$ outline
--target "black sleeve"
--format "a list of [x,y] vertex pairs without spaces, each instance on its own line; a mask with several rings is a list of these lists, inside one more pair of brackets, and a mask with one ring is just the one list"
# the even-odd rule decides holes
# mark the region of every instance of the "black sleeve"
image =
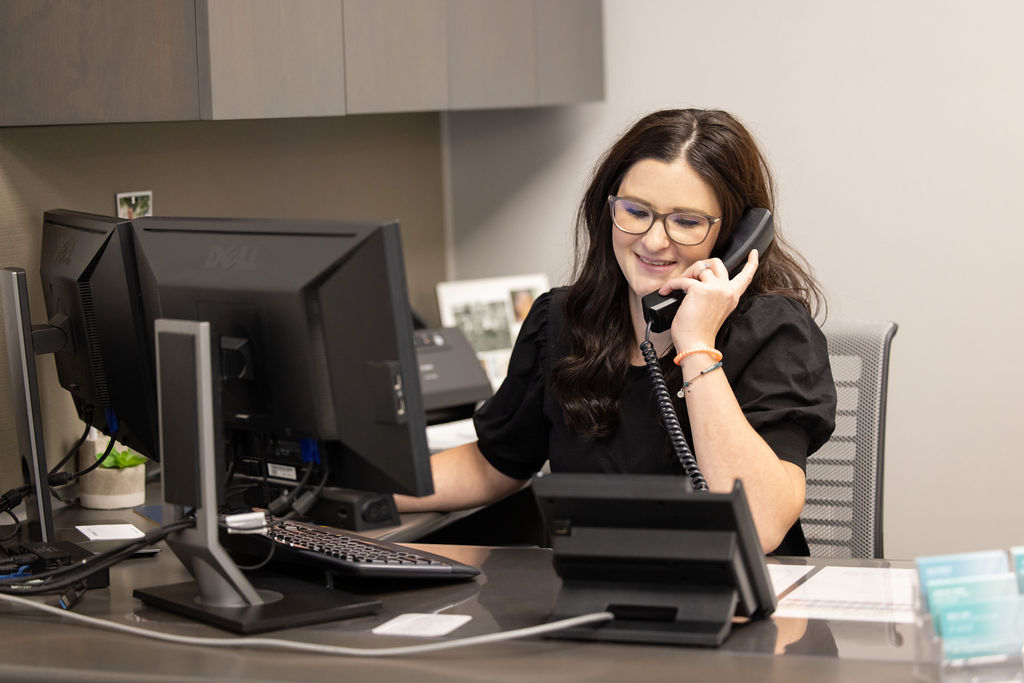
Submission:
[[548,336],[548,316],[552,295],[548,292],[537,298],[522,325],[512,352],[507,375],[496,393],[477,410],[474,420],[480,451],[492,466],[505,475],[518,479],[528,479],[541,468],[548,457],[550,423],[544,413]]
[[796,301],[780,295],[754,295],[742,303],[720,334],[718,347],[723,353],[726,372],[740,406],[749,422],[780,458],[806,469],[806,459],[829,439],[835,427],[836,391],[830,367],[825,337],[809,313]]

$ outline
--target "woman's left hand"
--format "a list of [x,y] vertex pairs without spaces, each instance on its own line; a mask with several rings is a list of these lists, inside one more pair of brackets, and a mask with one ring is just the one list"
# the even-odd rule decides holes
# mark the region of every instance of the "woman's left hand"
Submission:
[[713,346],[719,329],[727,317],[736,307],[741,296],[749,286],[758,266],[758,255],[756,250],[752,250],[743,268],[731,279],[722,261],[717,258],[702,259],[692,264],[678,277],[667,282],[658,292],[666,294],[674,290],[682,290],[687,293],[672,322],[672,338],[677,349],[706,345]]

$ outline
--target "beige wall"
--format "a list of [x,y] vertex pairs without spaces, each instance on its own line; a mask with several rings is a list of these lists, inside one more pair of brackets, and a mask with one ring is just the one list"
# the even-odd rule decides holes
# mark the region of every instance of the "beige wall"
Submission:
[[[37,271],[43,210],[61,208],[107,214],[114,212],[114,195],[118,191],[153,190],[155,213],[166,215],[364,219],[400,219],[412,306],[431,321],[438,319],[433,284],[445,278],[440,138],[437,113],[310,119],[68,126],[0,129],[0,265],[27,269],[34,323],[45,320]],[[73,442],[79,428],[68,395],[58,387],[52,358],[38,359],[47,450],[51,463]],[[8,367],[3,361],[0,372],[0,490],[19,482],[15,460],[17,443],[12,416]]]
[[1019,261],[1024,249],[1024,216],[1020,203],[1024,146],[1024,90],[1020,85],[1024,45],[1017,34],[1024,23],[1024,4],[1014,0],[972,3],[949,0],[863,0],[859,2],[727,0],[705,3],[670,0],[605,0],[606,103],[528,112],[468,112],[449,115],[453,253],[453,276],[469,277],[543,271],[558,283],[568,274],[569,226],[589,169],[606,146],[636,117],[663,107],[694,106],[728,108],[746,121],[761,141],[777,174],[781,228],[813,263],[829,298],[832,316],[897,320],[890,386],[885,474],[885,554],[897,557],[1024,544],[1024,519],[1019,500],[1024,467],[1019,434],[1024,358],[1019,350],[1024,334],[1024,292]]

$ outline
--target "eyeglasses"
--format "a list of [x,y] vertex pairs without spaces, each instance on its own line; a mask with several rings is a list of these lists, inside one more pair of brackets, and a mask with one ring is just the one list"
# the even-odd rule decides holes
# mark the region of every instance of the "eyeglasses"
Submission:
[[694,212],[657,213],[642,203],[614,196],[608,196],[612,221],[617,229],[629,234],[638,235],[646,233],[659,219],[664,219],[663,223],[667,236],[675,243],[686,246],[693,246],[702,243],[710,232],[711,227],[722,218]]

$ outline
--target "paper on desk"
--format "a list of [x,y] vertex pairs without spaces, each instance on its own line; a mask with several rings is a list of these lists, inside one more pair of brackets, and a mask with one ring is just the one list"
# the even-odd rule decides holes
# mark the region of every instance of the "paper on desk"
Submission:
[[464,419],[427,426],[426,433],[429,449],[433,453],[476,441],[477,437],[472,418]]
[[773,587],[774,593],[777,597],[779,596],[815,567],[810,565],[767,564],[768,573]]
[[898,568],[842,567],[831,566],[823,568],[780,600],[774,616],[842,620],[914,623],[913,593],[915,589],[914,570]]
[[371,630],[374,634],[383,635],[395,635],[429,637],[439,637],[449,633],[472,619],[470,615],[457,615],[426,613],[405,613],[397,616]]
[[132,524],[99,524],[95,525],[80,525],[75,527],[90,540],[115,540],[140,538],[146,535]]

